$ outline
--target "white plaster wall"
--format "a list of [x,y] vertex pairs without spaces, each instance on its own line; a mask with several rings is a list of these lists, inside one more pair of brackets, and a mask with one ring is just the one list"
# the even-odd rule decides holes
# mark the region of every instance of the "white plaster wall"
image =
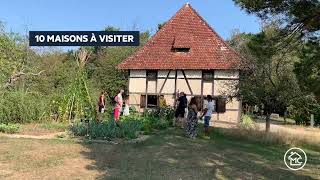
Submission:
[[212,82],[203,82],[203,93],[204,97],[206,95],[212,95]]
[[169,106],[173,106],[174,104],[174,99],[173,95],[164,95],[164,97],[166,100],[167,105]]
[[130,77],[129,84],[129,92],[138,92],[145,93],[146,85],[146,78],[136,78]]
[[224,113],[215,113],[212,115],[213,127],[214,125],[214,121],[224,121],[229,122],[238,123],[238,118],[239,114],[238,111],[227,111]]
[[[200,70],[186,70],[184,71],[187,78],[201,78],[202,76],[202,71]],[[165,78],[166,78],[169,71],[170,70],[159,70],[158,73],[158,77]],[[184,78],[183,74],[181,70],[178,70],[177,74],[177,78]],[[175,70],[171,70],[169,77],[170,78],[175,78]]]
[[140,104],[140,99],[141,95],[139,94],[130,94],[129,99],[129,104],[132,104],[137,105],[135,104]]
[[156,88],[156,81],[148,81],[148,91],[146,92],[151,93],[157,93]]
[[179,92],[183,92],[187,94],[191,94],[191,93],[185,80],[186,79],[177,79],[177,92],[179,89]]
[[130,108],[132,105],[138,112],[142,112],[144,110],[140,108],[140,99],[141,95],[139,94],[130,94],[129,97],[129,104]]
[[239,78],[239,71],[237,70],[215,70],[214,73],[214,77],[217,78]]
[[[202,71],[200,70],[186,70],[184,71],[187,78],[202,78]],[[178,71],[178,78],[184,78],[184,77],[181,71]]]
[[235,99],[229,100],[227,102],[226,107],[227,111],[229,109],[239,109],[239,103],[240,103],[237,99],[233,98]]
[[[167,79],[167,80],[163,88],[162,93],[174,93],[175,80],[173,79]],[[166,79],[158,79],[158,92],[160,92],[160,88],[161,88],[165,80]]]
[[214,80],[214,94],[215,96],[219,95],[230,94],[234,93],[234,92],[236,89],[236,85],[238,82],[238,80]]
[[146,77],[146,70],[130,70],[130,77]]
[[195,95],[201,95],[201,80],[199,79],[188,79],[188,81],[191,87],[194,94]]

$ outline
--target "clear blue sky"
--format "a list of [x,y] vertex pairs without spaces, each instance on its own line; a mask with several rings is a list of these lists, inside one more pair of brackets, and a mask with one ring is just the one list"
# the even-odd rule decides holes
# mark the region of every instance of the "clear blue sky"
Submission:
[[259,20],[255,17],[247,14],[234,4],[232,0],[116,0],[112,1],[102,0],[14,0],[5,0],[1,2],[0,11],[0,21],[4,22],[8,31],[23,33],[27,30],[101,30],[108,25],[119,27],[123,30],[138,30],[140,31],[149,30],[153,33],[155,32],[158,24],[166,21],[172,17],[185,3],[189,2],[224,39],[229,38],[233,29],[238,29],[243,32],[257,32],[259,29]]

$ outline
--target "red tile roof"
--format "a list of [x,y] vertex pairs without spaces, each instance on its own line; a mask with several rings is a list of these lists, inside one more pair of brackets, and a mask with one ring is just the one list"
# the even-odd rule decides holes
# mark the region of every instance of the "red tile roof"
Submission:
[[[238,65],[240,60],[240,56],[224,42],[224,41],[208,24],[189,4],[186,4],[149,40],[146,44],[135,53],[120,64],[118,66],[119,69],[238,69]],[[172,48],[190,48],[189,52],[174,52]]]

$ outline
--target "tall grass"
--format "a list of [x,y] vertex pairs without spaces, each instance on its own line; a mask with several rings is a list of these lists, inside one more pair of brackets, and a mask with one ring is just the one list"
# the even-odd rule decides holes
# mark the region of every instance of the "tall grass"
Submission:
[[[215,128],[214,131],[217,136],[223,136],[235,140],[239,139],[240,140],[255,142],[260,144],[271,145],[290,145],[292,146],[307,145],[305,144],[319,147],[320,141],[320,134],[319,129],[313,128],[302,127],[292,126],[279,126],[271,132],[267,132],[262,128],[261,128],[254,122],[250,116],[244,115],[240,124],[238,128],[227,129],[219,128]],[[272,127],[275,128],[277,127]]]

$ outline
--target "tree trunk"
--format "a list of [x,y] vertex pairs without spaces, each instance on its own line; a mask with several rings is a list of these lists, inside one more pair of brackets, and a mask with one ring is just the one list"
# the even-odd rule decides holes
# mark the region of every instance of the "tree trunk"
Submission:
[[270,118],[270,114],[268,112],[266,115],[266,132],[270,132],[270,122],[271,122]]

